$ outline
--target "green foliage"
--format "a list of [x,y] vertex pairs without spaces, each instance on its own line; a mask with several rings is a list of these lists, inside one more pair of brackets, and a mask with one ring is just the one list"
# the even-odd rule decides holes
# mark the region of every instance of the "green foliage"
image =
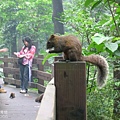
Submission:
[[49,82],[48,81],[44,81],[44,86],[46,87],[47,86]]
[[[47,40],[47,36],[48,36],[53,33],[52,13],[52,1],[40,0],[32,0],[28,1],[20,0],[15,1],[13,0],[9,0],[7,1],[5,0],[0,2],[0,13],[1,15],[0,20],[0,24],[1,28],[0,32],[3,37],[2,38],[8,47],[15,48],[10,46],[12,46],[14,44],[11,42],[15,41],[16,38],[16,43],[14,46],[18,45],[17,44],[17,40],[21,39],[21,37],[26,36],[30,36],[34,41],[38,41],[39,45],[39,48],[37,49],[45,49],[45,41]],[[2,34],[3,33],[5,34]]]
[[[114,1],[108,2],[110,1],[98,0],[87,0],[84,2],[81,0],[78,1],[72,0],[72,4],[68,3],[70,4],[64,2],[65,8],[63,18],[64,18],[63,22],[67,28],[67,29],[69,32],[69,34],[72,30],[72,34],[77,34],[77,37],[79,34],[79,37],[83,45],[83,52],[82,50],[83,55],[89,55],[94,53],[95,54],[100,54],[109,58],[113,59],[113,55],[116,59],[117,58],[120,56],[120,51],[119,26],[119,22],[120,6],[116,3]],[[112,8],[113,6],[116,10],[116,14],[114,13],[114,9],[112,12]]]
[[48,50],[44,51],[46,50],[42,50],[41,53],[44,57],[43,61],[42,62],[43,66],[47,60],[49,60],[47,61],[51,64],[52,62],[53,64],[54,58],[55,57],[59,55],[56,53],[50,53],[50,54],[46,51]]
[[[71,2],[64,2],[64,11],[63,18],[62,22],[64,23],[66,30],[66,34],[74,34],[78,36],[83,46],[82,49],[82,54],[86,56],[92,54],[99,54],[107,58],[107,60],[109,63],[109,67],[110,73],[113,73],[112,70],[114,66],[114,61],[120,57],[120,21],[119,23],[120,15],[120,5],[118,1],[110,0],[84,0],[86,1],[81,0],[75,1],[77,0],[71,0]],[[110,76],[113,74],[109,74],[107,85],[102,89],[98,89],[94,80],[96,80],[96,70],[97,69],[92,66],[88,65],[87,78],[87,108],[88,120],[112,120],[114,105],[114,98],[119,95],[118,92],[114,91],[113,87],[114,85],[113,76]],[[119,87],[119,83],[115,83],[118,85]]]
[[109,77],[109,78],[105,87],[101,89],[98,89],[95,84],[96,84],[95,82],[93,87],[90,86],[90,84],[88,85],[87,90],[87,110],[88,120],[114,120],[112,119],[113,111],[113,103],[114,103],[113,101],[115,97],[115,93],[116,94],[113,88],[114,82],[112,79],[112,75],[110,76]]
[[[116,55],[115,51],[117,51],[119,46],[120,46],[120,43],[118,41],[114,41],[115,38],[113,37],[103,36],[105,35],[96,33],[95,35],[91,37],[92,39],[93,40],[89,46],[88,47],[90,51],[90,48],[94,48],[93,47],[97,49],[98,50],[100,50],[99,54],[100,52],[104,52],[106,50],[104,49],[109,50],[107,52],[111,54],[111,51],[113,53],[112,56],[113,54],[117,56],[120,54],[119,52],[118,54],[119,50]],[[94,44],[92,42],[93,42],[97,43],[93,46],[92,44]]]
[[4,75],[2,71],[0,71],[0,76],[1,78],[5,78]]
[[42,62],[42,64],[45,64],[46,60],[48,60],[48,59],[59,55],[55,53],[50,53],[52,54],[47,54]]
[[109,42],[107,41],[112,39],[112,37],[107,37],[102,34],[96,33],[95,35],[90,38],[92,38],[94,42],[96,42],[98,45],[102,43],[106,40],[107,42]]
[[107,43],[105,44],[108,49],[112,52],[115,52],[118,48],[118,44],[114,43]]
[[[76,31],[78,35],[79,34],[80,39],[83,44],[83,47],[88,48],[92,47],[94,48],[96,46],[92,46],[93,44],[96,45],[97,43],[97,48],[99,49],[98,45],[99,46],[101,47],[101,51],[100,49],[99,54],[104,51],[106,50],[110,56],[111,58],[113,54],[116,58],[119,54],[118,52],[120,44],[117,42],[119,41],[118,36],[114,36],[114,34],[118,35],[118,27],[115,23],[119,22],[119,17],[117,14],[119,13],[119,9],[120,7],[116,4],[114,4],[114,2],[108,3],[110,2],[105,2],[101,0],[97,1],[98,0],[87,0],[84,2],[80,0],[79,1],[75,1],[73,0],[73,3],[75,4],[66,4],[64,5],[69,6],[65,8],[64,15],[63,14],[64,21],[63,21],[66,26],[71,26],[71,29],[70,27],[66,27],[70,30],[76,34]],[[111,16],[112,12],[110,14],[110,10],[109,3],[112,8],[113,3],[116,7],[117,7],[116,11],[118,11],[116,15],[115,16]],[[98,52],[95,52],[95,50],[94,53],[98,54]],[[84,8],[84,4],[86,7],[88,8]],[[83,53],[85,53],[84,50]],[[92,54],[93,52],[92,52],[90,51]],[[74,16],[73,18],[71,17]],[[102,48],[103,46],[103,50]],[[69,8],[71,9],[68,9]],[[96,43],[93,43],[94,42]]]
[[34,78],[33,81],[34,83],[38,83],[38,79],[36,78]]
[[[95,74],[95,72],[93,68],[94,67],[90,67],[90,71],[91,71],[89,76],[89,80],[87,86],[87,119],[90,120],[115,120],[111,117],[113,117],[114,101],[115,97],[116,97],[117,93],[118,92],[114,91],[113,87],[114,85],[113,74],[110,74],[106,84],[102,89],[99,89],[96,84],[96,79],[97,79],[94,74]],[[110,69],[110,73],[112,73],[112,69]]]

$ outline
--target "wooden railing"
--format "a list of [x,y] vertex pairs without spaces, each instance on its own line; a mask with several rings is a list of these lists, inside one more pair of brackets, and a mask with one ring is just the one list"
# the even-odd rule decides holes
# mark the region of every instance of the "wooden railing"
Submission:
[[39,110],[37,115],[36,120],[79,120],[87,120],[86,113],[86,72],[85,63],[84,61],[68,62],[60,61],[58,62],[54,62],[54,77],[49,83],[46,88]]
[[[43,57],[42,55],[38,55],[38,57],[35,57],[33,60],[32,74],[32,78],[33,78],[31,82],[29,82],[29,87],[36,88],[37,88],[39,93],[42,92],[44,92],[46,87],[45,85],[45,81],[49,81],[48,82],[51,80],[52,76],[52,74],[45,72],[45,68],[46,69],[50,67],[52,66],[47,62],[46,61],[45,65],[42,65]],[[3,79],[6,85],[7,84],[11,84],[17,86],[15,87],[20,87],[19,70],[18,58],[11,57],[5,56],[2,58],[0,58],[0,61],[3,61],[3,64],[0,65],[3,69],[3,71],[5,78],[3,78]]]
[[36,120],[56,120],[56,89],[54,83],[54,77],[49,83],[46,88],[45,93],[44,91],[44,96],[43,96],[39,110],[37,115]]
[[[48,63],[47,61],[45,65],[42,65],[43,56],[39,55],[39,56],[34,58],[33,63],[32,75],[34,79],[38,79],[38,82],[31,82],[31,86],[30,87],[38,88],[38,92],[44,92],[44,94],[38,114],[36,120],[58,120],[77,119],[86,120],[86,73],[85,62],[81,61],[71,62],[60,61],[54,63],[54,77],[52,80],[52,74],[48,73],[47,73],[43,70],[47,67],[51,67]],[[0,65],[3,67],[3,72],[5,77],[4,80],[5,83],[16,85],[16,87],[20,87],[19,72],[19,67],[17,62],[18,58],[10,58],[7,56],[3,57],[5,58],[0,58],[0,60],[4,62],[4,65]],[[45,88],[44,81],[48,81],[50,83]]]

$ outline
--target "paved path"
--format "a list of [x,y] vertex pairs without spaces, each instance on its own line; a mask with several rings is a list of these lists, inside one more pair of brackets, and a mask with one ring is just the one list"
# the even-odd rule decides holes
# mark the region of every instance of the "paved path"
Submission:
[[[22,94],[18,91],[20,91],[20,88],[17,88],[13,86],[9,85],[2,85],[2,86],[6,91],[7,89],[7,93],[0,93],[0,120],[35,120],[40,106],[40,103],[35,102],[35,98],[40,95],[38,95],[38,94],[32,91],[28,91],[28,94]],[[15,94],[15,98],[11,99],[12,98],[9,98],[11,92],[14,92]],[[0,79],[0,84],[3,83],[2,79]]]

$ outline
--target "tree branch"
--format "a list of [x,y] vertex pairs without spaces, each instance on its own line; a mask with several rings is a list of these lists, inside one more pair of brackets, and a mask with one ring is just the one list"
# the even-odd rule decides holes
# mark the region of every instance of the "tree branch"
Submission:
[[111,8],[109,0],[107,0],[110,11],[115,25],[117,34],[119,35],[117,36],[120,36],[118,27],[116,22],[115,19],[113,12]]

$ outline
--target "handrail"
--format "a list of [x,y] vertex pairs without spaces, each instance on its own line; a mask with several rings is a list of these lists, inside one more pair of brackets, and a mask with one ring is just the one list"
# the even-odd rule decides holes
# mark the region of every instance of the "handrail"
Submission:
[[[52,78],[52,74],[50,73],[45,72],[44,69],[45,68],[47,68],[44,66],[50,67],[51,67],[51,66],[48,62],[47,60],[45,65],[42,64],[43,58],[43,56],[42,55],[38,55],[38,57],[35,57],[33,60],[32,75],[32,77],[38,81],[38,82],[31,81],[30,84],[29,88],[30,87],[39,89],[38,90],[39,93],[40,91],[40,93],[45,91],[45,88],[44,81],[48,81],[48,83],[51,79]],[[3,78],[5,84],[11,84],[17,86],[15,87],[19,87],[20,86],[19,71],[18,58],[14,57],[4,56],[5,57],[0,57],[0,60],[3,61],[4,64],[0,65],[3,69],[3,71],[5,78]]]
[[56,96],[55,98],[56,91],[54,83],[54,77],[49,83],[46,88],[45,93],[44,91],[44,96],[43,96],[39,110],[37,115],[36,120],[56,120]]

